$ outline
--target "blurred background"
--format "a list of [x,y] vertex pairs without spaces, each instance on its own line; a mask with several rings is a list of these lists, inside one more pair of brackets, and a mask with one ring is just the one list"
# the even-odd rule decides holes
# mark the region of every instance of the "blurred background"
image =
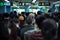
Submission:
[[60,0],[0,0],[0,40],[60,40]]
[[47,13],[50,8],[52,8],[53,4],[54,5],[56,9],[54,10],[58,10],[59,13],[59,8],[58,8],[60,5],[60,1],[58,0],[0,0],[0,13],[6,12],[11,13],[9,12],[17,11],[17,13],[26,12],[33,12],[37,13],[37,11],[41,11]]

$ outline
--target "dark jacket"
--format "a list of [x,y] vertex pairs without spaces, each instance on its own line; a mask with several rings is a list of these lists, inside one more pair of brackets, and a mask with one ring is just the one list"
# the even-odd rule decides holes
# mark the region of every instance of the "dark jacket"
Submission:
[[27,26],[21,29],[20,34],[23,40],[24,37],[24,34],[26,31],[34,29],[34,26],[32,25],[27,25]]
[[41,32],[41,30],[30,30],[24,33],[24,40],[43,40],[43,36]]
[[[0,24],[0,40],[8,40],[9,37],[8,28],[5,21],[1,21]],[[6,26],[5,27],[5,25],[6,25]]]
[[11,31],[10,37],[9,40],[12,39],[12,40],[16,40],[18,35],[17,32],[17,28],[13,22],[10,27]]

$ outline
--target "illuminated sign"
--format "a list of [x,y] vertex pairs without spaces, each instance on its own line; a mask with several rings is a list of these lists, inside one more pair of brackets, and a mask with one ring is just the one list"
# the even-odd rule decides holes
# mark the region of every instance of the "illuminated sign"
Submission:
[[50,6],[50,2],[39,2],[39,4],[37,5],[42,6]]
[[13,0],[13,1],[24,2],[24,3],[27,2],[32,2],[32,0]]
[[19,6],[28,6],[32,3],[27,2],[19,2]]
[[50,2],[45,2],[45,6],[50,6]]
[[42,1],[42,6],[44,6],[44,3]]
[[24,6],[25,4],[26,3],[19,2],[19,6]]

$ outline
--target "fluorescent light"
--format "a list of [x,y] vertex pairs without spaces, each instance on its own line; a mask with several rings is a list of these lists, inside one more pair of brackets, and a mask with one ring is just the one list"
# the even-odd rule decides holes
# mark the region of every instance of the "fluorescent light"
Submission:
[[8,2],[10,1],[6,0],[4,1]]
[[9,0],[4,0],[7,1]]
[[32,3],[35,3],[36,1],[37,0],[33,0]]

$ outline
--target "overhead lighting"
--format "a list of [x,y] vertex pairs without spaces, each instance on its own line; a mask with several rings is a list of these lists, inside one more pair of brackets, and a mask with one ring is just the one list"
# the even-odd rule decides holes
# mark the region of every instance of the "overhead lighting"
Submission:
[[4,1],[8,2],[10,1],[6,0]]
[[27,7],[30,8],[32,6]]
[[37,0],[33,0],[32,3],[35,3],[36,1]]

